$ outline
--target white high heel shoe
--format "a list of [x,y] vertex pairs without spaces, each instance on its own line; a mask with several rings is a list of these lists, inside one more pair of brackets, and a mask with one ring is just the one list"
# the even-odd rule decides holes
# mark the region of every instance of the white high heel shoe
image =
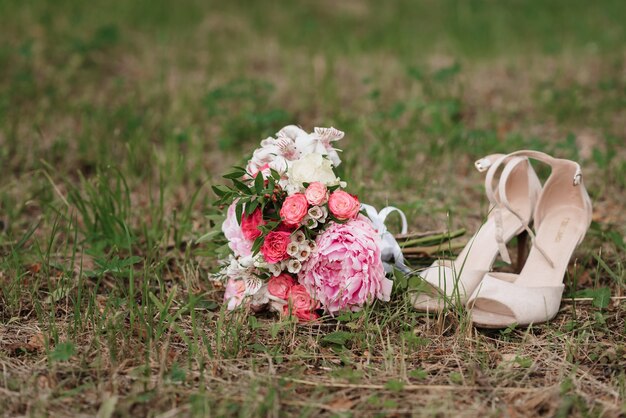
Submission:
[[[529,230],[533,245],[525,264],[520,274],[488,273],[470,297],[468,304],[472,321],[475,326],[489,328],[504,328],[514,324],[523,326],[545,322],[553,318],[558,312],[564,287],[563,280],[569,261],[575,249],[582,241],[591,222],[592,214],[591,202],[582,180],[582,174],[579,164],[570,160],[558,159],[537,151],[520,151],[508,154],[508,158],[529,157],[545,163],[551,166],[552,172],[545,184],[534,211],[534,225],[536,236]],[[520,212],[506,195],[500,195],[501,204],[509,211],[520,219],[525,219],[525,214]],[[502,162],[498,160],[494,167]]]
[[[488,271],[490,271],[496,256],[500,253],[504,261],[510,263],[510,258],[505,244],[526,229],[531,221],[535,204],[541,190],[541,184],[528,160],[523,157],[507,157],[501,154],[495,154],[476,161],[475,166],[481,172],[487,171],[485,186],[491,206],[487,220],[471,239],[455,260],[438,260],[420,274],[424,282],[428,284],[428,289],[424,292],[413,295],[412,300],[415,309],[424,312],[438,312],[451,305],[464,304]],[[496,192],[493,191],[493,181],[502,162],[505,164],[500,177],[500,186]],[[503,199],[515,210],[515,214],[499,203]]]

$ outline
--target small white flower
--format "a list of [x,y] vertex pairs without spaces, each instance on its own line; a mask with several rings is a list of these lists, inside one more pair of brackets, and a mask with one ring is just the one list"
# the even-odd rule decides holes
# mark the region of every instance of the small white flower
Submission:
[[268,264],[267,268],[272,275],[274,276],[278,276],[282,273],[283,269],[281,263],[275,263],[273,264]]
[[297,274],[301,269],[302,265],[300,261],[296,259],[291,259],[287,264],[287,268],[289,272],[293,274]]
[[314,241],[308,241],[308,244],[312,253],[313,252],[316,250],[317,246],[316,242]]
[[308,215],[307,215],[303,218],[302,223],[302,224],[306,226],[307,228],[312,229],[316,228],[318,225],[318,221],[314,219]]
[[297,253],[296,258],[300,261],[304,261],[309,258],[309,257],[311,253],[311,249],[307,243],[303,244],[299,247],[298,255]]
[[322,214],[318,220],[319,223],[325,223],[328,217],[329,211],[328,213],[328,209],[326,206],[322,206],[320,207]]
[[306,235],[300,230],[297,231],[291,235],[291,242],[294,242],[299,244],[305,241],[306,239]]
[[316,220],[318,220],[322,218],[323,217],[323,213],[322,209],[318,206],[312,206],[308,211],[308,215],[312,218]]
[[288,244],[286,252],[292,257],[295,257],[299,252],[299,245],[297,242],[293,242],[292,240],[292,242]]

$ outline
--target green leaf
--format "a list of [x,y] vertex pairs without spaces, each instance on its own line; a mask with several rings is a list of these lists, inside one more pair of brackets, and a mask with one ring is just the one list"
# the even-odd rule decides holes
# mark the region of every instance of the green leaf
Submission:
[[264,238],[264,236],[262,235],[257,238],[256,238],[254,242],[251,250],[253,255],[256,255],[259,251],[262,245]]
[[404,388],[405,385],[403,381],[393,379],[386,382],[385,387],[388,390],[395,392],[401,392]]
[[68,361],[75,353],[75,346],[72,342],[66,341],[68,342],[63,342],[58,344],[55,348],[50,354],[50,360],[53,362],[64,361]]
[[246,195],[251,195],[252,193],[251,189],[242,182],[238,180],[234,179],[233,178],[233,183],[237,189],[238,189]]
[[267,191],[269,195],[273,194],[275,188],[276,182],[274,178],[273,177],[269,177],[268,180]]
[[221,185],[213,185],[212,188],[213,192],[219,197],[222,197],[226,195],[230,190],[228,187]]
[[215,230],[215,231],[208,232],[208,233],[198,238],[196,241],[197,244],[209,241],[211,241],[222,233],[223,232],[219,231]]
[[521,367],[524,368],[528,368],[533,365],[533,361],[531,358],[525,357],[516,356],[514,361]]
[[244,171],[240,170],[236,170],[222,176],[223,178],[230,179],[241,179],[246,173],[244,169]]
[[336,331],[327,335],[322,338],[322,342],[326,343],[335,344],[342,346],[345,346],[346,343],[352,339],[354,335],[352,333],[344,331]]
[[255,190],[258,195],[263,195],[264,185],[264,179],[262,174],[258,173],[254,181],[254,186]]
[[202,299],[198,301],[197,301],[195,305],[196,308],[200,308],[205,309],[211,311],[218,309],[220,305],[216,302],[212,300]]
[[244,203],[238,202],[235,208],[235,212],[237,221],[240,226],[242,222],[243,204]]
[[250,216],[255,210],[258,207],[259,203],[257,200],[252,200],[250,203],[246,204],[245,208],[245,212],[247,216]]
[[277,181],[279,181],[281,179],[281,175],[276,170],[272,169],[270,169],[271,176]]
[[594,289],[585,289],[574,293],[574,297],[579,298],[593,298],[592,304],[596,307],[602,309],[607,308],[610,302],[611,292],[608,287],[602,287]]

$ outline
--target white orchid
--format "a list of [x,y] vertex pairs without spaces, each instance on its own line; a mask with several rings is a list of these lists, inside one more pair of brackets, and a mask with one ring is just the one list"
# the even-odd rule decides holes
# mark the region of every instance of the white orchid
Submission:
[[[260,172],[266,178],[269,174],[271,169],[275,170],[283,177],[279,183],[284,189],[289,185],[286,176],[293,162],[298,161],[312,154],[325,156],[333,168],[342,163],[336,150],[331,143],[343,138],[344,133],[334,128],[315,128],[313,133],[309,133],[294,125],[290,125],[281,129],[277,134],[277,138],[269,137],[260,142],[260,147],[255,150],[245,169],[253,176]],[[292,194],[301,191],[301,187],[296,188],[292,185],[290,189]]]
[[[311,153],[315,153],[327,156],[335,167],[341,164],[337,151],[330,143],[340,140],[344,137],[344,132],[338,130],[333,127],[327,128],[316,127],[313,133],[308,133],[294,125],[289,125],[280,130],[277,134],[278,139],[289,140],[293,143],[294,148],[288,142],[280,144],[282,148],[290,153],[288,158],[284,150],[282,155],[284,155],[290,160],[301,158]],[[293,152],[295,147],[296,154]]]

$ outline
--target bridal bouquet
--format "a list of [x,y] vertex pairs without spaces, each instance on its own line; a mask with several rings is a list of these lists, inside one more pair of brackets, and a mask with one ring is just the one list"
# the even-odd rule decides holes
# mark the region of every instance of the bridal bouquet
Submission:
[[392,283],[386,276],[381,256],[385,248],[380,232],[367,217],[361,214],[361,205],[357,197],[345,191],[347,186],[332,170],[342,162],[332,143],[343,138],[344,133],[334,128],[315,128],[314,132],[308,133],[295,126],[287,126],[273,136],[262,141],[245,167],[236,167],[224,177],[232,182],[231,186],[219,185],[212,188],[219,198],[217,204],[228,209],[222,230],[231,252],[227,259],[220,260],[222,267],[215,277],[225,283],[225,302],[230,310],[245,306],[257,312],[266,308],[304,321],[317,319],[322,310],[331,314],[344,310],[359,310],[363,305],[376,299],[389,302]]

